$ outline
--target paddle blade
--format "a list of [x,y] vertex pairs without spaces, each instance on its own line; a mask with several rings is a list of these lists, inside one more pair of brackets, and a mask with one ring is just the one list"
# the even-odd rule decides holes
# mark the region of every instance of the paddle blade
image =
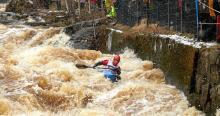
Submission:
[[93,67],[91,67],[86,65],[80,64],[76,64],[76,67],[80,69],[91,68]]

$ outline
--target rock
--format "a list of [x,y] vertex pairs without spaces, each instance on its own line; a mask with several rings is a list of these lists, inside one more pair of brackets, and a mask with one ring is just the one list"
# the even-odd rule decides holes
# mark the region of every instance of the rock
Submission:
[[16,18],[20,15],[14,14],[16,13],[6,12],[0,12],[0,23],[6,24],[11,23],[16,21]]
[[69,42],[68,43],[69,46],[74,48],[81,49],[94,49],[96,45],[96,42],[99,29],[100,31],[99,27],[100,25],[105,24],[104,21],[104,19],[97,19],[95,20],[85,21],[77,23],[73,25],[66,27],[64,30],[65,33],[71,36],[71,38]]
[[200,103],[202,106],[204,110],[207,104],[207,102],[209,98],[209,84],[206,84],[202,86],[202,90],[201,95],[203,97],[200,97]]
[[7,6],[6,7],[6,12],[12,12],[22,14],[28,14],[32,12],[37,11],[39,9],[45,9],[47,8],[46,4],[46,0],[11,0]]
[[32,0],[11,0],[7,6],[6,8],[6,12],[10,12],[19,13],[21,14],[28,13],[32,12],[36,10],[36,6],[33,4],[34,3],[30,1]]

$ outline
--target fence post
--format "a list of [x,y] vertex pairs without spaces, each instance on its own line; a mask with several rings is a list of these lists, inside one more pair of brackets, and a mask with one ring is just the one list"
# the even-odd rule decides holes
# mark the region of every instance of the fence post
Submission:
[[101,7],[102,17],[106,16],[105,15],[104,8],[103,0],[101,0]]
[[170,31],[170,0],[168,0],[168,27]]
[[91,14],[91,2],[92,1],[88,0],[89,8],[89,14]]
[[81,0],[78,0],[78,8],[79,12],[78,10],[79,14],[79,17],[81,17]]
[[69,13],[73,13],[74,14],[75,13],[75,9],[74,2],[76,1],[72,0],[65,0],[66,8],[68,12]]
[[198,0],[195,0],[196,10],[196,23],[197,25],[196,30],[197,38],[197,42],[199,39],[199,34],[198,36],[199,30],[199,17],[198,4]]
[[67,0],[65,0],[66,8],[66,9],[69,13],[69,9],[68,5]]
[[139,11],[139,2],[137,0],[137,22],[139,26],[139,14],[140,16]]
[[181,33],[183,33],[182,26],[183,28],[183,0],[181,0]]
[[157,21],[159,21],[159,0],[157,0]]

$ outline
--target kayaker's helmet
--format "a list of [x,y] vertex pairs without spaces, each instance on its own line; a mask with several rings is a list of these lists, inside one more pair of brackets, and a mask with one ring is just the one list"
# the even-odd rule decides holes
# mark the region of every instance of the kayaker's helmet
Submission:
[[117,55],[115,57],[114,55],[113,61],[113,65],[116,65],[114,66],[118,65],[119,61],[120,63],[120,57],[121,56]]

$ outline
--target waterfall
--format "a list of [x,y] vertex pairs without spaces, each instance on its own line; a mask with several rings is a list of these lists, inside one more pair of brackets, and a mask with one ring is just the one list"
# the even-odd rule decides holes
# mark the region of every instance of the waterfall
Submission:
[[112,43],[112,39],[113,31],[115,30],[111,30],[111,31],[108,35],[108,37],[107,44],[106,44],[109,52],[110,50],[111,52]]

